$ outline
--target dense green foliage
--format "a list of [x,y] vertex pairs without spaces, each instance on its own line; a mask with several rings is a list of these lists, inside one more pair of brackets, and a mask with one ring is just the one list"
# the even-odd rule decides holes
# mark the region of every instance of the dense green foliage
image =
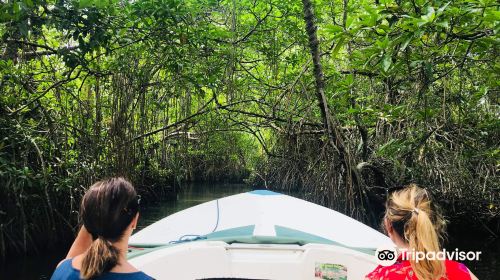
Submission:
[[[253,183],[279,189],[298,189],[308,198],[358,218],[376,220],[373,210],[382,190],[411,180],[429,186],[446,206],[456,207],[448,215],[474,214],[486,227],[499,218],[499,183],[497,171],[500,162],[499,143],[499,3],[493,0],[423,1],[317,0],[313,2],[314,15],[306,18],[311,28],[306,32],[304,1],[272,0],[265,1],[169,0],[106,1],[84,0],[0,0],[0,258],[10,251],[25,251],[54,241],[74,226],[79,197],[86,186],[105,175],[126,174],[143,192],[162,193],[165,188],[186,180],[240,180],[249,176]],[[319,40],[318,59],[314,59],[314,35]],[[321,96],[328,104],[321,106]]]

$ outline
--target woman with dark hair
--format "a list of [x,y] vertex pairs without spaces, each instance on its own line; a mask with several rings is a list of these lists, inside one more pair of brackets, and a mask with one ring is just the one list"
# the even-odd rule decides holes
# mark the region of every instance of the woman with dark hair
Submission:
[[61,261],[50,280],[77,280],[81,279],[90,280],[110,280],[114,279],[139,280],[149,280],[154,279],[144,273],[139,271],[127,262],[128,241],[133,231],[136,227],[139,214],[139,198],[132,184],[123,178],[113,178],[100,181],[91,186],[82,199],[80,210],[80,215],[83,225],[68,253],[65,260]]
[[365,280],[380,280],[384,279],[393,280],[457,280],[478,279],[461,263],[446,259],[430,258],[416,259],[413,253],[419,252],[425,255],[435,256],[441,250],[440,241],[444,233],[445,221],[433,203],[427,191],[414,184],[410,185],[391,194],[386,203],[386,210],[383,222],[383,227],[394,244],[402,251],[394,265],[384,266],[380,265],[372,272],[366,276]]

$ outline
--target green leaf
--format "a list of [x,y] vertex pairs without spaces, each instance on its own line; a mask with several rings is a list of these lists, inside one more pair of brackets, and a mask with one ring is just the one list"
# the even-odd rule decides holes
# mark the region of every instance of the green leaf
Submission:
[[333,50],[332,51],[332,57],[335,58],[338,53],[343,45],[344,45],[345,39],[345,37],[343,36],[341,37],[340,37]]
[[431,6],[430,5],[427,9],[427,13],[426,15],[422,15],[421,18],[425,23],[432,22],[435,18],[436,16],[435,9]]
[[413,38],[413,36],[408,36],[401,46],[400,49],[400,51],[404,51],[412,40]]
[[436,13],[438,15],[442,14],[442,13],[448,6],[451,2],[449,2],[447,3],[443,6],[438,9]]
[[27,22],[23,21],[18,24],[18,27],[20,32],[23,37],[27,37],[28,35],[28,27]]
[[[79,8],[88,8],[93,6],[94,4],[94,0],[80,0],[79,3]],[[98,1],[96,2],[100,2],[102,1]]]
[[350,28],[355,18],[351,16],[348,16],[346,20],[346,28]]
[[15,3],[13,6],[13,10],[14,16],[18,16],[20,13],[21,7],[21,3]]
[[328,24],[325,28],[325,30],[333,34],[337,34],[343,32],[343,28],[342,27],[338,25]]
[[431,78],[433,74],[433,68],[432,63],[430,63],[426,61],[424,63],[424,69],[425,73],[428,78]]
[[386,53],[383,58],[382,61],[382,69],[386,72],[388,71],[392,63],[392,61],[391,56],[387,53]]
[[440,21],[442,22],[437,22],[436,25],[447,29],[448,27],[449,29],[449,22],[447,21]]
[[23,3],[27,6],[25,7],[30,7],[30,8],[34,6],[34,5],[32,0],[23,0]]

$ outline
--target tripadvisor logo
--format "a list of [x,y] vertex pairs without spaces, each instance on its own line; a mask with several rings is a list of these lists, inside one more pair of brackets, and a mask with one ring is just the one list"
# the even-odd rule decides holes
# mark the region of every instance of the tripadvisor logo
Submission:
[[[452,251],[448,251],[445,249],[435,252],[424,252],[412,250],[404,250],[403,248],[401,255],[401,260],[406,261],[413,260],[417,263],[424,260],[437,260],[442,261],[446,260],[461,261],[478,261],[482,252],[480,251],[469,251],[467,252],[456,249]],[[385,266],[389,266],[394,264],[398,258],[399,254],[397,248],[391,245],[386,245],[378,248],[375,253],[376,261],[379,265]]]

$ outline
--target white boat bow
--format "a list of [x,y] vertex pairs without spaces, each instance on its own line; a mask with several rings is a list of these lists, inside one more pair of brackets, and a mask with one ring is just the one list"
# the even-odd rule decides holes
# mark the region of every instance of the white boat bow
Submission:
[[140,269],[158,279],[357,279],[363,279],[366,274],[376,267],[375,251],[378,246],[392,243],[388,237],[368,226],[336,211],[293,197],[265,190],[259,190],[226,197],[201,204],[173,214],[156,222],[133,235],[130,240],[130,245],[136,248],[129,255],[130,262]]

